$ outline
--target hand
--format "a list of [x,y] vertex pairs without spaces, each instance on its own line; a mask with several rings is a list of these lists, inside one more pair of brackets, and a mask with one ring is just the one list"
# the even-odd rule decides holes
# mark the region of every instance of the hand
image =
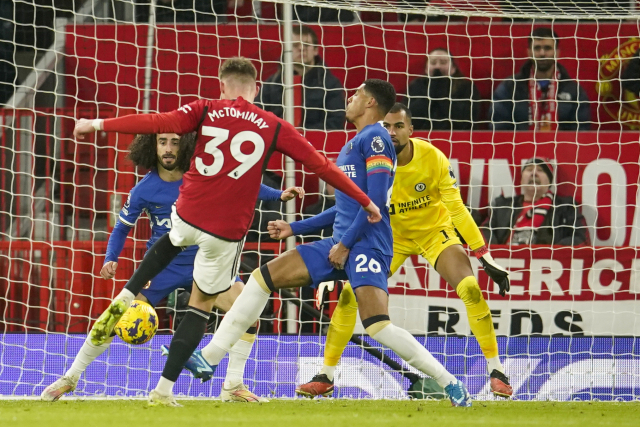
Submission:
[[297,196],[302,199],[305,194],[305,190],[301,187],[290,187],[285,190],[282,193],[280,197],[282,201],[288,201],[295,198]]
[[349,254],[350,250],[344,246],[341,242],[339,242],[331,248],[328,259],[331,265],[335,268],[339,270],[343,270]]
[[93,124],[93,120],[83,119],[79,119],[76,123],[73,134],[76,139],[83,140],[85,134],[93,133],[97,131],[96,130]]
[[104,264],[100,272],[101,277],[104,279],[111,279],[115,277],[116,271],[118,264],[117,262],[109,261]]
[[325,301],[325,297],[327,297],[329,293],[333,291],[335,286],[334,280],[329,282],[321,282],[318,286],[316,292],[315,305],[317,310],[321,310],[322,306]]
[[270,237],[275,240],[282,240],[294,235],[293,234],[290,224],[283,220],[277,220],[275,221],[269,221],[267,228]]
[[369,202],[371,203],[366,207],[363,209],[369,213],[368,217],[368,221],[371,223],[376,223],[380,221],[381,221],[382,217],[379,209],[373,202]]
[[510,289],[510,285],[509,272],[505,269],[497,264],[489,253],[485,246],[476,251],[475,252],[486,273],[499,287],[499,294],[504,297]]

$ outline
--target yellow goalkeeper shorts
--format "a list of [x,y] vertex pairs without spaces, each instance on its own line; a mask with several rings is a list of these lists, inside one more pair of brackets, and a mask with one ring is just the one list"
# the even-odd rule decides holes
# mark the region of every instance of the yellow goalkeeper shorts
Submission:
[[410,255],[422,255],[434,268],[438,258],[443,251],[450,246],[455,245],[461,245],[462,243],[453,227],[446,227],[427,231],[422,238],[416,239],[406,239],[394,234],[393,239],[394,239],[393,246],[394,255],[391,263],[390,274],[393,275]]

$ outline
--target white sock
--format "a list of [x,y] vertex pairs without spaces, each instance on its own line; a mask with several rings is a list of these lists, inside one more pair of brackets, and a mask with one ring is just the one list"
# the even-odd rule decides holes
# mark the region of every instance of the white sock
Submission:
[[231,348],[235,344],[251,325],[253,325],[259,317],[268,301],[270,294],[265,291],[252,276],[251,276],[241,293],[230,309],[224,317],[213,338],[206,347],[202,348],[202,355],[210,365],[218,365],[222,359]]
[[432,354],[417,341],[409,332],[390,323],[377,333],[371,337],[391,349],[410,365],[433,378],[440,386],[444,387],[457,380],[453,375],[449,373],[441,363],[434,358]]
[[229,363],[224,383],[224,387],[227,389],[232,389],[242,384],[244,375],[245,366],[253,346],[253,342],[250,342],[240,339],[232,346],[229,352]]
[[159,380],[157,385],[155,389],[158,393],[165,396],[169,396],[173,394],[173,387],[175,383],[175,382],[169,380],[163,377],[162,376]]
[[332,366],[324,365],[323,366],[320,372],[321,374],[325,374],[328,378],[328,379],[333,381],[334,377],[335,369],[336,371],[336,366]]
[[123,288],[123,290],[114,298],[114,302],[116,300],[121,300],[125,302],[126,306],[130,306],[131,302],[134,300],[135,296],[132,292],[125,288]]
[[86,369],[89,364],[91,363],[108,349],[114,337],[109,338],[101,345],[97,346],[91,343],[90,337],[87,337],[69,369],[64,375],[79,378]]
[[490,373],[495,369],[503,373],[504,373],[504,368],[499,358],[499,356],[495,356],[497,357],[487,359],[488,371]]

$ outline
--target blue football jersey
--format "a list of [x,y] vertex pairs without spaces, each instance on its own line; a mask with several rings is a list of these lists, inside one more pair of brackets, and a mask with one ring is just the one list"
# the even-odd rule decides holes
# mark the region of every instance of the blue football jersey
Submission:
[[[393,244],[388,205],[397,161],[394,147],[387,130],[379,123],[367,126],[345,145],[341,150],[337,160],[337,165],[346,175],[350,177],[363,192],[368,193],[367,178],[369,174],[376,173],[382,170],[390,174],[387,188],[383,190],[387,193],[387,203],[383,206],[379,206],[383,220],[375,224],[370,224],[353,247],[361,246],[378,250],[385,255],[393,255]],[[361,209],[358,203],[344,193],[336,189],[335,194],[337,212],[335,217],[333,237],[339,241],[350,226]]]
[[[127,226],[133,227],[141,214],[145,212],[150,220],[152,235],[147,244],[148,249],[159,238],[171,230],[171,207],[177,200],[182,180],[171,182],[163,181],[155,169],[147,173],[143,179],[130,191],[128,199],[122,208],[118,219]],[[179,264],[193,264],[198,247],[192,245],[178,255],[173,262]]]

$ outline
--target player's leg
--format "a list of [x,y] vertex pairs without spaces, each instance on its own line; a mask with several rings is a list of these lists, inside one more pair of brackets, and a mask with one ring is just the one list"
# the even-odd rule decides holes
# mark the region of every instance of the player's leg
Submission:
[[276,289],[276,282],[278,288],[299,287],[311,284],[311,280],[305,264],[296,249],[286,252],[268,263],[253,271],[243,290],[231,308],[224,317],[215,335],[206,347],[202,349],[202,356],[211,366],[216,366],[231,348],[241,337],[250,326],[256,322],[264,309],[272,292]]
[[[66,371],[64,375],[45,388],[41,394],[41,400],[52,402],[59,400],[64,395],[74,391],[81,375],[91,363],[107,350],[116,335],[112,335],[99,345],[95,345],[91,341],[90,335],[88,335],[73,361],[71,367]],[[147,298],[142,294],[138,294],[134,299],[141,301],[148,302]]]
[[171,219],[173,226],[171,232],[160,237],[148,250],[140,265],[123,289],[98,319],[90,331],[91,342],[95,345],[100,345],[111,336],[113,329],[130,305],[135,296],[141,292],[145,285],[170,264],[173,259],[182,251],[183,247],[195,244],[187,239],[177,231],[176,223],[183,223],[173,208]]
[[352,335],[355,328],[358,306],[356,298],[350,283],[346,283],[341,291],[338,303],[331,318],[330,324],[327,333],[324,356],[324,365],[321,374],[325,374],[333,382],[335,369]]
[[[244,384],[244,373],[246,364],[256,338],[258,322],[254,322],[240,338],[231,348],[229,352],[229,362],[227,367],[226,376],[222,388],[220,398],[223,401],[236,402],[260,402],[264,403],[269,402],[268,399],[260,397],[251,392]],[[228,312],[244,288],[244,284],[239,277],[229,290],[218,297],[215,303],[215,307],[225,312]]]
[[355,293],[358,299],[360,315],[363,325],[368,334],[377,341],[391,349],[410,365],[433,378],[449,395],[452,405],[466,407],[471,405],[471,399],[464,385],[459,381],[423,346],[407,331],[392,324],[388,312],[388,297],[386,290],[373,286],[360,286],[355,289]]
[[492,393],[506,398],[512,395],[512,390],[499,358],[498,346],[493,321],[489,307],[483,296],[477,280],[473,274],[472,268],[467,255],[461,245],[455,244],[445,248],[438,256],[435,262],[435,268],[444,280],[452,286],[465,305],[469,322],[470,328],[476,338],[487,361],[491,384]]
[[149,405],[158,405],[177,406],[173,394],[173,387],[185,365],[200,342],[205,332],[208,319],[217,297],[222,293],[227,291],[235,280],[238,262],[243,242],[228,242],[205,233],[180,221],[174,221],[170,234],[177,237],[184,236],[184,240],[192,242],[199,246],[195,259],[193,269],[193,284],[187,312],[178,327],[172,339],[167,360],[161,377],[156,387],[149,395]]
[[[355,329],[358,304],[351,284],[347,283],[344,287],[340,295],[338,303],[333,313],[327,334],[324,357],[324,365],[321,373],[325,373],[332,381],[335,369]],[[395,252],[392,261],[390,275],[392,275],[404,262],[408,256],[406,253]],[[397,248],[394,245],[394,252]]]
[[355,329],[358,306],[356,299],[350,284],[346,283],[341,291],[337,305],[331,317],[324,349],[324,355],[323,366],[320,372],[313,377],[310,381],[297,387],[295,391],[296,394],[312,398],[321,395],[326,397],[334,393],[334,374],[338,363]]
[[362,247],[356,247],[350,252],[345,268],[358,301],[359,312],[364,328],[371,337],[392,350],[413,367],[430,376],[448,393],[451,403],[455,406],[471,406],[470,397],[464,385],[459,381],[422,345],[407,331],[391,323],[388,311],[388,305],[387,276],[390,271],[391,257],[385,255],[374,249]]
[[217,365],[235,342],[239,339],[249,326],[255,322],[264,309],[271,293],[277,289],[299,287],[328,280],[345,279],[346,275],[333,269],[328,260],[329,251],[335,242],[333,239],[325,239],[320,241],[298,246],[296,249],[285,252],[284,254],[255,270],[249,279],[243,291],[229,311],[225,316],[212,340],[202,351],[203,357],[212,365]]
[[[91,363],[108,349],[116,333],[112,333],[101,345],[94,345],[89,334],[76,356],[71,366],[64,376],[46,388],[41,395],[42,400],[52,401],[58,400],[61,396],[74,390],[81,375]],[[158,275],[136,296],[135,300],[146,302],[155,307],[164,298],[171,292],[178,288],[191,288],[193,266],[186,266],[176,265],[172,263]]]
[[173,387],[186,363],[199,344],[205,332],[210,313],[214,305],[216,296],[202,292],[194,281],[189,302],[189,306],[173,337],[170,345],[168,357],[163,370],[162,375],[156,387],[149,395],[149,405],[181,406],[176,403],[173,394]]
[[[297,387],[296,393],[303,396],[310,397],[332,395],[334,388],[334,373],[338,363],[355,329],[358,306],[356,298],[351,285],[347,283],[341,292],[338,303],[332,315],[325,344],[323,366],[320,372],[313,377],[310,381]],[[394,254],[391,264],[390,276],[394,274],[404,262],[409,255],[403,251],[410,251],[411,249],[394,240]]]

